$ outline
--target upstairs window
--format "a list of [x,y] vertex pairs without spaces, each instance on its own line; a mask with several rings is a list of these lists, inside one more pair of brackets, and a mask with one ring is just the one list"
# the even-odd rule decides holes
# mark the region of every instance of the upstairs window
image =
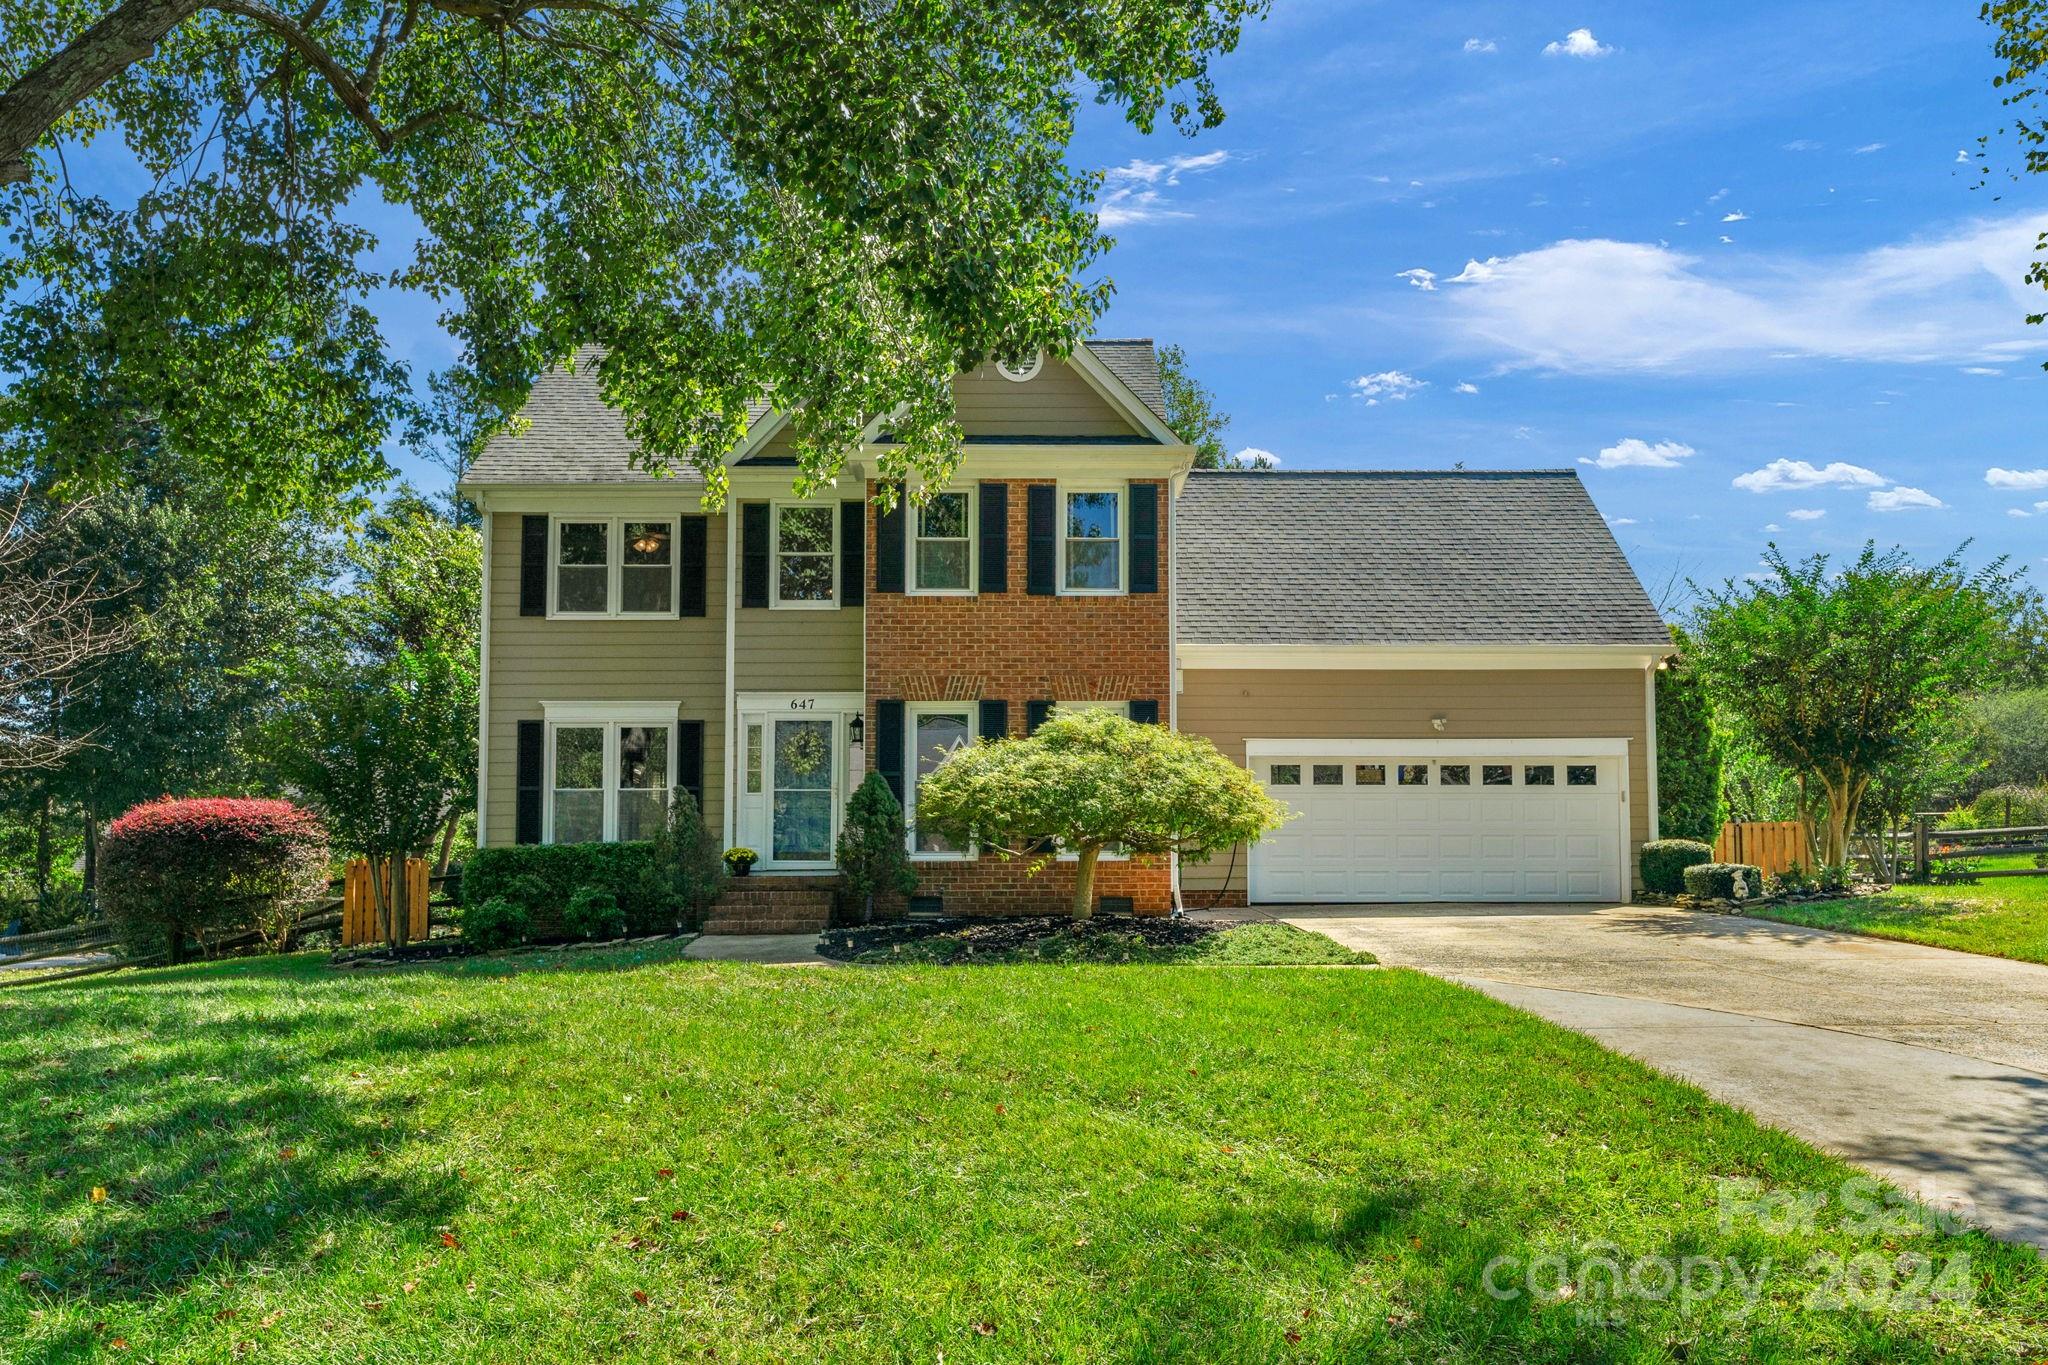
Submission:
[[839,519],[836,505],[777,504],[774,509],[775,537],[775,606],[801,608],[828,608],[837,606],[837,562]]
[[570,617],[666,617],[674,615],[678,590],[675,545],[676,523],[673,518],[623,517],[570,517],[553,521],[552,588],[552,615]]
[[1111,594],[1123,591],[1123,491],[1115,489],[1090,490],[1062,489],[1063,531],[1061,542],[1061,589],[1068,594]]
[[965,594],[972,591],[971,495],[964,491],[935,493],[924,506],[911,508],[914,523],[911,577],[912,590],[922,593]]

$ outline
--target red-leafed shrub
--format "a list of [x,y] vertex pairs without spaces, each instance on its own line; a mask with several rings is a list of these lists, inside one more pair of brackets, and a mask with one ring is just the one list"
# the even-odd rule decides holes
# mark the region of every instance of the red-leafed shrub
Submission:
[[328,844],[325,830],[315,814],[284,800],[248,798],[163,799],[134,807],[109,825],[100,846],[98,880],[99,902],[131,958],[163,953],[178,962],[195,943],[202,952],[222,938],[257,930],[274,947],[305,903],[320,894],[327,877]]

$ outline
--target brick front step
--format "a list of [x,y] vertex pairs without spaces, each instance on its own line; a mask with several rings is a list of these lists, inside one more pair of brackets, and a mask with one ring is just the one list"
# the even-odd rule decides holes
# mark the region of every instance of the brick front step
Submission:
[[836,880],[828,878],[766,878],[750,877],[733,879],[714,906],[704,926],[704,932],[718,934],[766,934],[822,932],[829,924]]

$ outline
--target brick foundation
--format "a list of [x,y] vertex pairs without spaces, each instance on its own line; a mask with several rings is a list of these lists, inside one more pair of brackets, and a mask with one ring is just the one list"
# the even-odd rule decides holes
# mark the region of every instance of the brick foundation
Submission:
[[[1027,702],[1032,701],[1155,700],[1163,722],[1170,712],[1172,676],[1168,584],[1170,490],[1160,481],[1159,592],[1113,596],[1032,596],[1027,590],[1027,479],[1008,482],[1008,591],[967,597],[939,597],[869,591],[865,600],[867,733],[876,734],[875,701],[1005,700],[1011,734],[1025,733]],[[1073,865],[1057,862],[1033,877],[1027,861],[984,856],[972,862],[919,863],[920,894],[941,894],[949,914],[1000,916],[1066,912],[1071,902]],[[1139,912],[1163,913],[1171,908],[1170,870],[1164,858],[1098,863],[1097,896],[1129,896]],[[873,584],[877,538],[871,500],[868,533],[868,583]]]

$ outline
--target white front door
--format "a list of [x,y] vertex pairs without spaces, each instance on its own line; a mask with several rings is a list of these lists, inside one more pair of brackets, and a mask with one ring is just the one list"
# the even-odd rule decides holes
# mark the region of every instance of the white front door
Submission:
[[845,798],[846,712],[784,707],[779,710],[742,711],[739,843],[757,851],[762,869],[830,869]]
[[1610,901],[1621,898],[1627,834],[1626,755],[1573,752],[1569,741],[1548,752],[1430,753],[1421,745],[1406,755],[1374,753],[1260,753],[1250,761],[1265,791],[1288,807],[1295,818],[1251,849],[1250,894],[1253,902]]

